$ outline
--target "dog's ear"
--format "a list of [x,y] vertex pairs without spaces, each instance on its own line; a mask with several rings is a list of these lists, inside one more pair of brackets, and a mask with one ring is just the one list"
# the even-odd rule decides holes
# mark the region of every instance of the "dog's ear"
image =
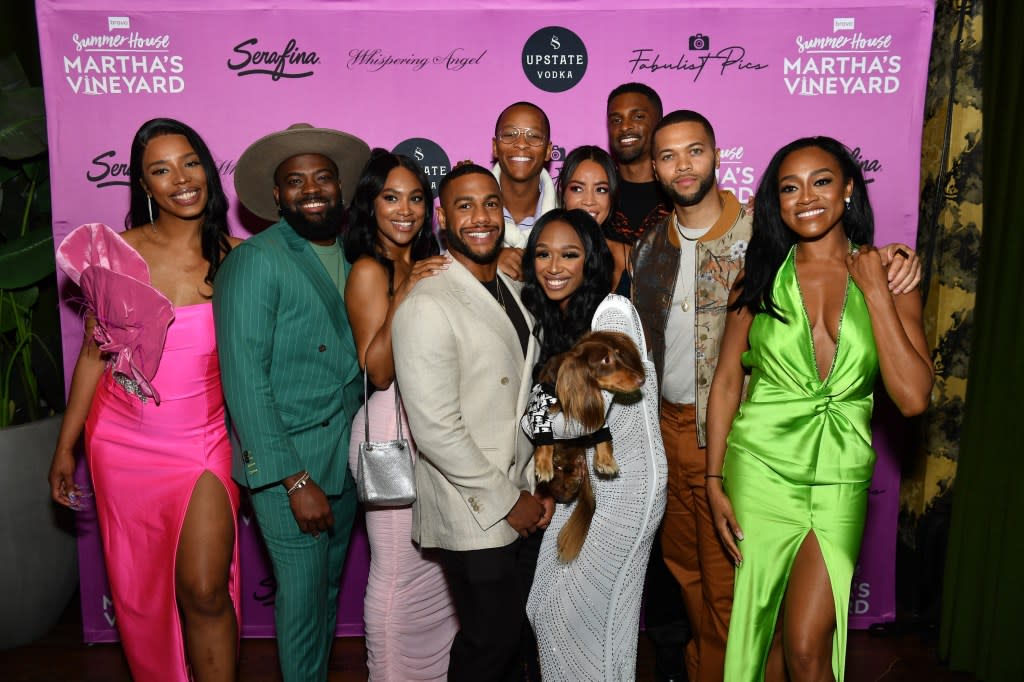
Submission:
[[[592,369],[589,362],[595,351],[588,342],[581,342],[565,354],[557,375],[556,391],[564,413],[588,429],[598,429],[604,422],[604,403],[600,389],[592,374]],[[603,353],[604,349],[596,349]]]
[[545,363],[540,372],[538,378],[539,382],[553,385],[556,384],[559,368],[564,360],[566,352],[552,357]]
[[601,336],[601,340],[612,350],[623,367],[643,375],[644,371],[643,362],[637,347],[633,340],[628,336],[620,332],[598,332]]

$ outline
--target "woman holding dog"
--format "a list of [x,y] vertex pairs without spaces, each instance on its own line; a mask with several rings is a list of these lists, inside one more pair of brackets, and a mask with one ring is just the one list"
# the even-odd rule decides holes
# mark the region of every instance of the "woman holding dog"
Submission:
[[591,215],[583,210],[556,209],[542,216],[533,229],[524,252],[523,267],[525,282],[522,299],[537,321],[534,332],[542,343],[538,371],[550,358],[567,351],[588,331],[613,331],[626,335],[639,352],[646,379],[639,392],[612,399],[605,415],[619,472],[611,477],[593,474],[594,448],[587,448],[588,471],[597,506],[580,552],[574,560],[563,564],[558,555],[558,537],[579,503],[559,504],[542,544],[527,609],[537,640],[544,680],[635,680],[637,634],[644,576],[651,546],[665,507],[666,463],[658,425],[658,393],[653,365],[647,359],[646,346],[639,319],[628,299],[606,293],[611,289],[612,258],[600,228]]
[[617,198],[618,186],[618,177],[613,159],[605,150],[593,145],[584,145],[573,150],[565,157],[558,179],[558,187],[561,206],[567,209],[582,209],[591,215],[600,227],[613,260],[611,291],[629,297],[632,279],[627,268],[632,250],[632,242],[625,242],[623,237],[611,228],[609,220]]
[[[904,415],[916,415],[927,407],[933,374],[921,321],[921,300],[918,291],[897,295],[889,291],[886,270],[872,242],[875,224],[861,169],[844,146],[829,137],[800,138],[774,154],[757,189],[753,232],[743,272],[734,290],[708,409],[707,492],[717,531],[736,565],[735,594],[726,653],[725,678],[742,682],[780,675],[783,658],[769,654],[781,634],[781,650],[790,680],[843,679],[850,587],[862,535],[874,459],[870,426],[874,390],[879,370],[887,393]],[[750,374],[747,400],[740,405],[746,367]]]
[[[345,238],[345,255],[353,264],[345,289],[346,307],[361,362],[371,384],[378,389],[354,418],[349,463],[354,475],[366,417],[370,416],[370,440],[394,440],[397,432],[391,322],[396,309],[417,282],[448,267],[449,257],[441,255],[432,231],[433,200],[429,182],[414,160],[375,148],[362,174],[352,202],[349,230]],[[375,681],[444,680],[447,674],[450,647],[458,626],[441,565],[423,555],[411,539],[412,507],[366,508],[366,526],[371,552],[370,570],[364,602],[365,635],[370,679]],[[409,432],[402,409],[403,431]]]

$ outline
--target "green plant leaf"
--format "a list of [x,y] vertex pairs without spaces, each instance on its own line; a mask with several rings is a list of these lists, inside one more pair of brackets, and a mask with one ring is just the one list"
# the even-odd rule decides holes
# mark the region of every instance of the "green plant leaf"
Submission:
[[47,148],[46,131],[42,88],[26,88],[21,90],[0,91],[0,157],[12,159],[20,159],[38,155]]
[[0,289],[18,289],[32,285],[55,273],[55,265],[52,233],[48,227],[43,228],[31,230],[25,235],[3,245],[0,249]]
[[22,171],[20,165],[0,165],[0,184],[6,183],[11,179],[19,175]]
[[39,296],[39,289],[35,287],[12,291],[6,291],[0,292],[0,334],[8,332],[16,328],[16,318],[25,316],[25,311],[34,305]]
[[0,90],[20,89],[28,86],[28,79],[23,67],[19,60],[16,52],[12,51],[0,58]]

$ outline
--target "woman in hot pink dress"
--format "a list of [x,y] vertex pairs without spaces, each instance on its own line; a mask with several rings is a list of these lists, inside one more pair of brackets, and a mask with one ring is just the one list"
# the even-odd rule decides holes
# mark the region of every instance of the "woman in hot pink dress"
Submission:
[[[349,464],[355,474],[359,445],[364,438],[365,412],[369,412],[371,440],[390,440],[396,437],[394,366],[390,333],[392,316],[417,281],[447,267],[449,259],[438,255],[438,247],[432,233],[432,196],[427,178],[412,159],[374,149],[354,196],[349,230],[345,242],[345,255],[353,264],[345,290],[346,307],[361,360],[372,385],[378,389],[354,418]],[[450,649],[457,627],[454,610],[441,566],[422,552],[411,540],[412,506],[366,509],[366,524],[371,552],[370,572],[364,603],[364,618],[370,680],[398,682],[446,679]],[[403,412],[403,432],[409,433]]]
[[139,681],[236,680],[240,588],[236,523],[239,495],[231,476],[231,451],[226,431],[211,303],[212,283],[220,262],[237,241],[227,235],[227,204],[212,155],[193,129],[170,119],[153,119],[142,126],[133,140],[130,162],[131,209],[122,235],[99,223],[83,225],[69,235],[57,251],[58,264],[82,290],[87,311],[86,335],[73,377],[71,391],[49,478],[53,499],[76,508],[82,491],[73,483],[74,446],[83,430],[117,625],[132,674]]

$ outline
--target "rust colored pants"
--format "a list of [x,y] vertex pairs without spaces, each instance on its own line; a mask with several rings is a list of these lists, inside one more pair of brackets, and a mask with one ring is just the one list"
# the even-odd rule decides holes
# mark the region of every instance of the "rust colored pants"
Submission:
[[681,586],[685,605],[694,635],[686,650],[687,671],[691,682],[721,682],[723,677],[725,646],[732,603],[734,568],[715,531],[706,495],[704,475],[706,471],[705,449],[698,447],[695,406],[677,404],[662,400],[661,427],[668,464],[668,497],[662,536],[662,547],[666,565]]

